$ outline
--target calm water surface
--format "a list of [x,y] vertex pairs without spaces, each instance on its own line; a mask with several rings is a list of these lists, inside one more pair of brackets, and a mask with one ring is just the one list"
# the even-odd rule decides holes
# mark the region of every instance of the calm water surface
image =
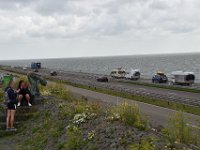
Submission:
[[126,56],[108,57],[104,57],[82,58],[77,58],[55,59],[50,59],[34,60],[0,61],[1,66],[2,65],[23,66],[30,66],[31,61],[38,61],[42,62],[43,67],[55,69],[59,69],[69,71],[74,71],[79,72],[79,71],[91,73],[110,74],[111,70],[114,68],[122,67],[126,69],[130,69],[131,68],[136,69],[140,69],[144,78],[151,78],[155,71],[160,70],[169,73],[176,70],[191,71],[195,72],[197,78],[197,82],[199,82],[200,80],[200,53],[196,54],[184,54],[162,55],[152,55],[130,56]]

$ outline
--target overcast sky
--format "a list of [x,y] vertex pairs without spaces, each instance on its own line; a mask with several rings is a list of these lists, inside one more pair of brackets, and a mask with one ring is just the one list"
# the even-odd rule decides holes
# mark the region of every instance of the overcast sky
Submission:
[[159,53],[200,52],[200,0],[0,0],[0,59],[16,59],[39,58],[70,57],[95,56],[118,55],[152,54]]

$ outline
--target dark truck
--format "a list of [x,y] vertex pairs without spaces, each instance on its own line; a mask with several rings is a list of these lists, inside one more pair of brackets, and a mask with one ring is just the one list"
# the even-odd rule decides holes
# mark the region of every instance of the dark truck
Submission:
[[42,65],[41,67],[41,62],[32,62],[31,65],[31,69],[41,69]]
[[31,65],[31,69],[35,70],[34,71],[34,72],[38,72],[39,68],[40,70],[42,66],[41,67],[41,62],[32,62]]

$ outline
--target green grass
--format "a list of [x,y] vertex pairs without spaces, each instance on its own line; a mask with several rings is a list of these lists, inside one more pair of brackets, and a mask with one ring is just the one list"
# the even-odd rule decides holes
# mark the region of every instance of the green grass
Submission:
[[[188,144],[192,144],[198,146],[200,146],[200,137],[199,139],[200,133],[200,128],[194,128],[187,125],[187,120],[183,113],[184,112],[178,112],[169,117],[168,123],[166,127],[163,131],[164,135],[165,134],[169,141],[171,145],[172,146],[176,143],[182,143],[188,145]],[[174,147],[170,147],[172,148]]]
[[140,144],[134,144],[130,146],[130,150],[156,150],[156,146],[152,143],[154,142],[148,139],[142,139]]
[[189,113],[196,114],[196,115],[200,115],[200,108],[198,107],[187,105],[179,103],[171,102],[161,99],[157,99],[146,96],[134,95],[123,92],[120,92],[112,90],[100,88],[93,87],[84,85],[76,84],[63,80],[59,80],[54,78],[48,77],[46,78],[49,80],[54,81],[60,83],[62,83],[74,86],[74,87],[81,88],[93,91],[110,95],[114,96],[123,97],[121,98],[131,99],[137,101],[146,103],[158,106],[175,110],[182,111]]
[[119,82],[132,84],[136,85],[140,85],[149,87],[153,87],[157,88],[166,89],[180,91],[188,92],[195,93],[200,93],[200,90],[196,89],[187,88],[183,87],[178,87],[167,85],[166,86],[164,85],[155,84],[149,83],[139,82],[125,81],[119,81]]
[[146,130],[147,128],[147,119],[142,116],[138,105],[136,104],[129,104],[125,102],[121,104],[116,106],[111,107],[108,111],[108,119],[110,118],[111,122],[113,120],[118,120],[118,119],[122,122],[130,126],[133,126],[139,129],[140,130]]
[[4,92],[2,88],[0,88],[0,102],[1,104],[4,100],[3,101],[4,93]]
[[[89,117],[96,113],[98,117],[99,109],[103,110],[98,104],[89,102],[85,100],[80,100],[73,97],[69,100],[67,99],[72,97],[71,96],[67,89],[60,83],[56,83],[52,85],[46,87],[42,90],[48,90],[51,96],[56,96],[50,101],[45,101],[45,107],[40,108],[40,111],[38,111],[36,116],[32,118],[28,125],[26,124],[23,129],[22,134],[24,139],[23,142],[17,137],[20,141],[16,149],[23,150],[32,150],[45,149],[46,145],[52,141],[53,145],[52,149],[62,149],[77,150],[83,148],[93,150],[98,149],[98,145],[95,145],[94,140],[99,136],[96,129],[92,129],[86,128],[90,130],[85,130],[79,126],[74,122],[74,118],[78,115],[86,114],[87,118],[85,123],[89,120],[96,119]],[[114,114],[118,113],[120,117],[120,121],[128,125],[134,126],[141,130],[145,130],[146,124],[140,113],[139,107],[135,104],[130,105],[126,103],[122,103],[122,104],[118,106],[114,106],[110,113]],[[131,149],[135,150],[140,149],[146,149],[151,150],[155,149],[155,145],[154,145],[152,140],[141,139],[141,143],[131,145]],[[181,117],[175,118],[178,119],[177,124],[181,126],[181,127],[173,126],[176,128],[180,128],[180,131],[188,131],[182,129],[181,123],[185,125],[185,123]],[[126,145],[126,136],[123,140],[123,138],[119,139],[122,144]],[[184,139],[188,139],[187,135],[191,135],[187,133]],[[199,134],[193,136],[198,139]],[[78,120],[82,120],[84,118],[78,118]],[[106,120],[103,120],[102,123],[104,124]],[[63,141],[62,137],[66,137]],[[103,115],[107,114],[104,111]],[[171,132],[174,130],[167,130]],[[197,140],[195,144],[199,142]],[[62,97],[62,100],[59,98]],[[103,116],[104,118],[107,116]]]

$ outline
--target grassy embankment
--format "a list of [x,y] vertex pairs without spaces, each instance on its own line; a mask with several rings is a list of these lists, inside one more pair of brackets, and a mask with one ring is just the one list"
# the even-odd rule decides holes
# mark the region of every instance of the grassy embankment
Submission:
[[[111,145],[109,141],[115,143],[114,148],[127,148],[132,150],[147,149],[155,150],[158,149],[183,149],[188,147],[184,144],[191,145],[189,144],[196,145],[196,147],[200,147],[200,139],[199,135],[200,130],[195,131],[186,125],[186,121],[182,113],[178,113],[170,118],[168,125],[163,131],[161,136],[147,133],[152,129],[148,126],[148,119],[143,116],[140,112],[140,110],[137,104],[131,104],[123,103],[117,106],[106,107],[94,102],[89,102],[82,99],[78,99],[72,96],[69,90],[65,88],[64,84],[56,84],[53,84],[46,87],[41,87],[42,94],[48,96],[49,98],[39,110],[34,114],[32,119],[25,123],[26,124],[23,128],[22,133],[7,138],[12,141],[15,142],[17,150],[35,150],[42,149],[73,150],[84,149],[95,150],[100,149],[108,145],[108,150]],[[137,136],[142,134],[144,136]]]
[[107,89],[98,88],[84,85],[74,84],[70,82],[66,81],[61,81],[54,78],[49,77],[46,79],[51,80],[60,83],[62,83],[74,86],[76,87],[85,89],[90,90],[97,92],[106,94],[120,97],[135,100],[141,102],[142,102],[158,106],[162,107],[186,112],[198,115],[200,115],[200,108],[198,107],[187,105],[182,104],[173,102],[170,102],[165,100],[152,98],[147,96],[134,95],[123,92],[120,92]]

